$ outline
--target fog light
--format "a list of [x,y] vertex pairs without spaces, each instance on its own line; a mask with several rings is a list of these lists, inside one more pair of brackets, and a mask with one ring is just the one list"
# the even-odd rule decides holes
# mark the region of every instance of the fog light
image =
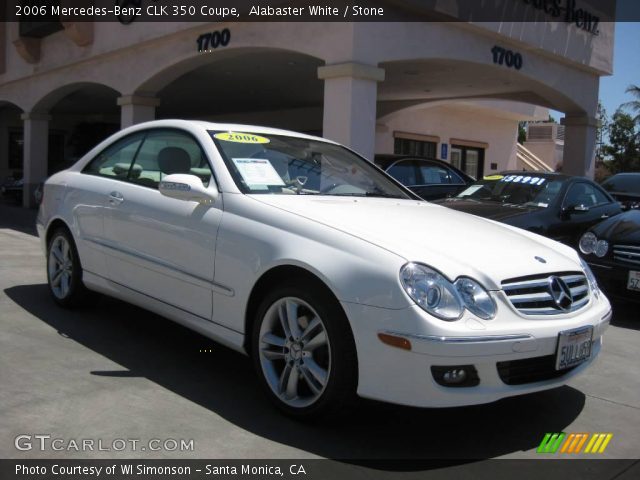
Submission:
[[440,385],[447,387],[471,387],[479,384],[479,379],[476,368],[472,365],[460,365],[458,366],[432,366],[431,370],[434,380]]
[[443,376],[444,383],[451,384],[457,384],[461,383],[465,381],[467,376],[465,370],[462,369],[458,370],[448,370]]

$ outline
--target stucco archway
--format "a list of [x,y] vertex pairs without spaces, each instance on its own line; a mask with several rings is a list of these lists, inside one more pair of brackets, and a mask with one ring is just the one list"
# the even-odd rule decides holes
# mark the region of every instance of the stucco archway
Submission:
[[433,102],[486,99],[507,100],[532,104],[575,114],[586,114],[585,108],[561,91],[552,87],[549,82],[541,82],[514,69],[507,69],[478,62],[439,58],[426,59],[397,61],[380,63],[386,74],[385,81],[379,84],[378,99],[379,103],[378,116],[381,117],[400,110]]
[[142,97],[156,97],[160,103],[155,112],[157,118],[177,117],[252,123],[308,131],[321,132],[322,125],[323,82],[317,78],[317,68],[325,63],[318,58],[291,50],[268,48],[235,48],[187,59],[165,68],[153,74],[136,89],[134,95]]

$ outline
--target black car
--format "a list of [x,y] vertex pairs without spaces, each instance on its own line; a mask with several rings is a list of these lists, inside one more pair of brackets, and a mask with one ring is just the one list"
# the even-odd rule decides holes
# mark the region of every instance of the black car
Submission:
[[374,163],[419,196],[426,200],[434,200],[458,194],[476,180],[446,162],[436,159],[405,155],[375,155]]
[[10,199],[16,202],[21,203],[23,194],[23,179],[21,178],[18,179],[10,178],[0,187],[0,193],[4,199],[5,198]]
[[614,198],[620,202],[624,210],[635,209],[640,208],[640,172],[634,173],[619,173],[608,178],[601,183],[601,186],[611,194]]
[[573,177],[557,173],[511,171],[489,176],[473,184],[455,197],[434,202],[447,207],[498,221],[543,235],[562,242],[576,248],[581,234],[591,226],[605,219],[621,213],[621,207],[613,198],[596,183],[583,177]]
[[590,228],[581,238],[579,244],[580,253],[585,260],[589,264],[597,278],[598,282],[607,295],[636,301],[640,301],[640,210],[632,210],[602,222]]

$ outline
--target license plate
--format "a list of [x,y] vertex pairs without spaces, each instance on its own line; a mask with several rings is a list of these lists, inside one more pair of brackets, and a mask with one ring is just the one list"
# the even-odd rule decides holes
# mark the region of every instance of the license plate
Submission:
[[630,290],[636,291],[640,291],[640,271],[636,271],[630,270],[629,273],[628,278],[627,289]]
[[557,354],[556,361],[556,370],[561,370],[573,367],[582,363],[590,357],[592,345],[593,327],[591,326],[559,333]]

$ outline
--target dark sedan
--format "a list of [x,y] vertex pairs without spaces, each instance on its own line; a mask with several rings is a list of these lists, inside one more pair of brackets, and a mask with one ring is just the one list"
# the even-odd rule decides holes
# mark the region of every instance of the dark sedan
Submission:
[[603,220],[618,214],[622,211],[620,206],[610,195],[594,182],[582,177],[573,177],[556,173],[513,171],[490,176],[473,184],[455,197],[435,202],[447,207],[498,221],[537,233],[565,243],[575,248],[582,233],[591,226]]
[[592,227],[581,237],[579,245],[580,253],[592,269],[602,289],[610,296],[636,301],[640,301],[640,210],[631,210]]
[[640,208],[640,172],[634,173],[619,173],[608,178],[601,183],[602,187],[610,193],[615,199],[621,203],[623,209],[627,210]]
[[429,201],[439,199],[458,194],[475,180],[457,168],[441,160],[422,157],[403,155],[375,155],[374,163],[422,198]]

